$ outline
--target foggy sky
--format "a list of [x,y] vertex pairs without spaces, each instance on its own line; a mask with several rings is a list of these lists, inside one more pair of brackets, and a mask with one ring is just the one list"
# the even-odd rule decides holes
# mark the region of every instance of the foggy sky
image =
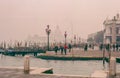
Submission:
[[26,39],[28,35],[32,35],[37,34],[40,36],[46,36],[45,29],[47,24],[48,25],[49,24],[52,31],[54,31],[55,27],[58,25],[61,30],[62,34],[64,34],[64,31],[67,31],[69,37],[70,36],[75,34],[83,38],[87,38],[87,36],[88,34],[96,32],[103,29],[103,22],[106,18],[107,17],[111,18],[118,13],[119,13],[120,9],[120,0],[0,0],[0,40],[8,40],[10,39],[19,40],[17,39],[22,40]]

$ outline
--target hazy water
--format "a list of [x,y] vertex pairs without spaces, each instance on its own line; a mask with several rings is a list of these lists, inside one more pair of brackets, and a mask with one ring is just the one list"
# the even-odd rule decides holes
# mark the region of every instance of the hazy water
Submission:
[[[69,75],[67,74],[72,75],[83,75],[88,76],[96,70],[103,70],[104,68],[102,62],[103,61],[68,61],[52,60],[44,60],[32,57],[30,57],[30,66],[35,67],[52,67],[53,69],[54,74],[65,74]],[[0,67],[6,66],[10,66],[19,67],[23,66],[24,60],[25,59],[21,56],[16,57],[8,56],[3,56],[3,58],[0,54]],[[118,63],[117,65],[118,71],[120,70],[120,66]],[[108,67],[107,62],[105,66],[106,68],[104,69],[107,69],[107,65]]]

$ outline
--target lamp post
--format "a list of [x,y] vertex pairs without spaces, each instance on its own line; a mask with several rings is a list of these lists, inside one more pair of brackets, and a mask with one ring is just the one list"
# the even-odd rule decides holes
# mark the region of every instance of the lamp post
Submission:
[[47,28],[45,30],[47,34],[48,38],[48,52],[49,50],[49,36],[51,32],[51,28],[50,30],[49,25],[47,25]]
[[81,38],[79,36],[79,47],[80,49]]
[[66,46],[66,41],[67,33],[66,30],[64,35],[65,37],[65,44]]
[[[74,57],[73,48],[72,46],[72,59]],[[71,39],[71,46],[73,42]]]
[[74,45],[76,48],[76,35],[74,35]]
[[107,52],[108,52],[108,60],[109,64],[108,64],[109,76],[110,78],[110,64],[111,52],[110,47],[110,43],[109,39],[106,39],[105,43]]

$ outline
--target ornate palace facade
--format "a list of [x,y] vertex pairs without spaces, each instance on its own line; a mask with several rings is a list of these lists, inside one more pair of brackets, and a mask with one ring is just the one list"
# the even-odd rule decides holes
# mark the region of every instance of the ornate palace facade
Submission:
[[120,44],[120,18],[118,13],[116,16],[115,15],[113,19],[108,19],[108,18],[105,20],[103,24],[105,28],[104,31],[104,43],[109,44],[107,43],[113,44],[117,44],[115,43]]

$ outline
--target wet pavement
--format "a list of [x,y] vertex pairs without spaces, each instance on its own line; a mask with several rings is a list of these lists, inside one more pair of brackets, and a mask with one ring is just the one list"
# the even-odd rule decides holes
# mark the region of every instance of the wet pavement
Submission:
[[43,74],[37,75],[39,74],[36,75],[24,74],[23,69],[10,69],[0,68],[0,78],[89,78],[91,77],[87,77],[73,76],[67,76],[57,75]]
[[[46,74],[42,74],[38,75],[37,73],[37,75],[25,74],[24,75],[23,69],[10,69],[6,68],[8,69],[4,68],[0,68],[0,78],[100,78],[98,77],[91,77],[77,76],[78,75],[74,76],[70,75],[72,76],[67,76],[63,75],[65,76],[61,75],[57,75],[56,73],[56,75]],[[120,73],[117,73],[116,77],[113,78],[120,78]]]

